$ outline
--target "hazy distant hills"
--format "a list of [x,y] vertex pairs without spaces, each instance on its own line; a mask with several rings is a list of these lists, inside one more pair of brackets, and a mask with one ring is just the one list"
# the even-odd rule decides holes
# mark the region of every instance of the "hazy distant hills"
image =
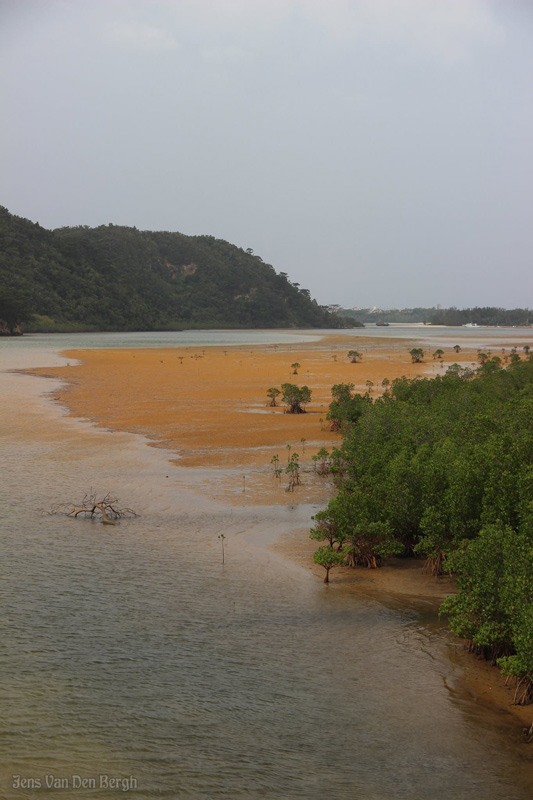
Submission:
[[346,327],[350,322],[319,306],[306,289],[301,288],[253,253],[211,236],[189,236],[178,233],[142,231],[132,228],[110,225],[91,228],[84,226],[46,230],[38,224],[11,214],[0,206],[0,319],[27,318],[30,311],[34,318],[23,326],[25,330],[61,331],[72,330],[138,330],[216,327],[248,328],[261,327]]
[[339,308],[338,315],[346,315],[363,323],[422,323],[435,325],[458,326],[470,324],[493,326],[530,326],[533,322],[533,313],[529,308],[505,309],[500,307],[446,308],[429,308],[379,309],[374,307],[365,309],[359,308],[347,309]]

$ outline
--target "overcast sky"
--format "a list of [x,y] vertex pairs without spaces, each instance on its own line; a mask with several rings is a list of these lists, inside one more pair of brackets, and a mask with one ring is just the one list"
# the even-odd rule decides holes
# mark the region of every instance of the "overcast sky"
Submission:
[[146,229],[213,235],[253,251],[325,303],[359,306],[474,305],[533,306],[533,2],[529,0],[47,0],[0,0],[0,61],[2,122],[0,128],[0,205],[49,228],[67,225],[115,223]]

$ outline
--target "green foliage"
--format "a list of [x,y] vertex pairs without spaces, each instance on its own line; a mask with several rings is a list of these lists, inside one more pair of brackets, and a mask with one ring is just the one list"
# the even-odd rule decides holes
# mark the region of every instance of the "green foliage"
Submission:
[[424,350],[421,348],[413,348],[410,350],[411,360],[412,358],[412,363],[421,363],[423,359],[424,355]]
[[334,549],[328,545],[320,547],[318,549],[314,554],[314,563],[321,566],[327,571],[324,579],[324,583],[329,583],[329,573],[332,568],[341,566],[344,560],[344,553]]
[[282,400],[286,407],[286,413],[305,413],[305,406],[311,401],[311,390],[305,385],[301,387],[287,383],[281,384],[282,396]]
[[330,430],[335,431],[341,431],[343,428],[355,423],[359,419],[363,412],[363,407],[372,401],[367,396],[363,397],[357,394],[353,395],[354,384],[351,383],[347,384],[341,383],[333,386],[331,391],[333,399],[326,417],[330,424]]
[[411,309],[392,309],[388,310],[371,308],[359,309],[342,309],[338,313],[348,317],[354,317],[361,321],[363,324],[368,323],[374,324],[381,323],[420,323],[428,321],[435,308],[424,308],[418,307]]
[[420,521],[420,538],[413,548],[414,554],[426,556],[426,567],[435,577],[443,574],[451,539],[450,522],[448,518],[444,517],[440,508],[433,506],[429,506],[423,511]]
[[433,309],[427,315],[427,321],[435,325],[459,326],[471,323],[489,326],[505,326],[530,325],[533,319],[533,313],[528,309],[515,309],[509,310],[497,307],[479,307],[460,309],[452,308],[446,309]]
[[338,314],[347,318],[354,317],[363,323],[374,323],[378,321],[392,323],[426,323],[436,325],[459,326],[471,323],[490,326],[529,326],[533,321],[533,314],[530,309],[515,309],[509,310],[497,307],[480,307],[461,309],[453,308],[443,309],[420,307],[410,309],[375,310],[371,308],[363,309],[339,309]]
[[[459,594],[447,598],[441,610],[449,616],[451,629],[458,635],[470,641],[472,649],[499,663],[504,673],[518,679],[516,701],[522,703],[533,701],[533,588],[531,582],[533,571],[533,539],[530,519],[524,528],[517,530],[500,522],[483,527],[476,539],[463,545],[450,559],[450,567],[458,573]],[[528,505],[532,504],[529,497],[521,499]]]
[[289,476],[289,482],[287,487],[287,491],[293,491],[294,487],[301,484],[300,473],[299,455],[297,453],[293,453],[290,457],[284,472]]
[[12,288],[4,288],[0,285],[0,335],[12,335],[19,332],[19,326],[25,321],[31,318],[32,303],[28,295],[20,290]]
[[341,549],[345,540],[339,530],[339,526],[337,521],[328,508],[317,513],[313,518],[315,521],[315,525],[311,530],[309,535],[311,539],[319,541],[327,541],[330,547],[334,549],[335,543],[337,546],[337,551]]
[[338,484],[338,495],[330,501],[321,519],[327,523],[314,527],[317,540],[329,530],[329,546],[343,551],[346,565],[379,565],[381,559],[393,553],[425,557],[429,569],[437,576],[447,569],[458,574],[458,594],[448,599],[443,607],[456,634],[467,639],[475,651],[500,663],[503,671],[517,679],[517,702],[533,702],[533,461],[533,360],[517,360],[505,369],[492,357],[475,372],[453,365],[444,375],[434,378],[394,379],[388,392],[378,399],[359,397],[356,416],[352,412],[352,385],[336,385],[330,409],[344,434],[344,443],[327,458]]
[[276,398],[282,393],[277,387],[271,387],[266,392],[267,396],[270,400],[269,406],[273,407],[277,406]]
[[403,550],[402,544],[395,539],[390,525],[383,521],[377,521],[377,511],[376,498],[365,492],[356,491],[352,493],[342,492],[330,502],[327,511],[328,516],[337,524],[337,537],[344,542],[348,542],[344,549],[347,564],[351,566],[363,565],[374,568],[378,566],[383,558],[391,555],[398,554]]
[[275,478],[279,479],[282,473],[282,468],[280,468],[279,463],[279,457],[277,454],[272,457],[271,462],[270,462],[273,468],[273,473]]
[[315,463],[315,469],[319,475],[325,475],[330,472],[331,464],[329,458],[330,455],[327,449],[322,448],[316,453],[318,454],[312,456],[312,459]]
[[350,383],[340,383],[334,385],[331,390],[331,394],[334,400],[338,402],[344,402],[348,401],[352,399],[352,394],[356,384]]
[[450,566],[458,572],[459,593],[445,601],[441,611],[449,615],[451,629],[458,635],[470,641],[473,650],[499,663],[504,673],[518,678],[516,703],[533,702],[533,590],[531,584],[533,569],[533,539],[529,533],[497,523],[484,527],[474,541],[465,544],[451,559]]
[[179,233],[142,231],[121,226],[105,225],[92,229],[86,226],[49,231],[0,207],[0,320],[9,315],[9,325],[24,321],[33,312],[32,330],[140,330],[215,327],[251,328],[256,327],[344,327],[343,319],[319,306],[306,289],[302,289],[254,254],[211,236],[189,236]]
[[350,359],[351,363],[357,363],[361,360],[362,356],[362,355],[359,351],[355,350],[349,350],[346,356]]

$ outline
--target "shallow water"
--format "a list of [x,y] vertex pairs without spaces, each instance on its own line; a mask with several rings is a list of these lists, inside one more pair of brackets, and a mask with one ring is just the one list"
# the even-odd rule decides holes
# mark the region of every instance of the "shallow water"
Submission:
[[239,345],[288,344],[306,341],[316,341],[323,335],[324,331],[248,330],[244,331],[226,330],[188,330],[171,332],[104,332],[53,334],[26,334],[22,337],[0,337],[0,353],[15,351],[19,353],[26,351],[44,350],[54,351],[80,348],[85,349],[118,348],[157,348],[219,345],[224,346]]
[[[305,532],[314,509],[308,506],[249,507],[220,505],[209,493],[195,494],[195,484],[208,481],[209,472],[171,467],[166,452],[149,447],[139,436],[102,431],[63,416],[60,409],[39,395],[52,381],[0,372],[0,432],[2,443],[2,553],[0,665],[2,676],[0,731],[3,755],[0,778],[2,797],[243,798],[331,798],[374,800],[385,798],[470,798],[474,791],[492,798],[519,800],[531,797],[530,749],[518,743],[516,723],[475,704],[457,682],[458,672],[446,655],[451,640],[429,605],[421,602],[409,609],[390,596],[385,604],[329,586],[263,545],[291,527]],[[112,528],[44,513],[55,502],[79,498],[87,488],[114,492],[141,515]],[[21,345],[3,351],[3,367],[59,363],[48,347]],[[98,789],[101,775],[133,776],[138,785],[128,791]],[[13,789],[13,774],[43,782],[41,790]],[[45,789],[45,775],[68,782],[66,789]],[[76,789],[73,774],[94,780],[97,788]],[[227,535],[224,567],[221,562],[220,533]]]
[[355,338],[399,339],[418,340],[424,345],[452,346],[458,344],[465,348],[494,347],[519,348],[533,341],[533,328],[495,328],[435,327],[420,324],[412,325],[399,323],[380,328],[370,324],[363,328],[344,329],[276,330],[198,330],[151,332],[107,332],[52,334],[27,334],[22,337],[0,337],[0,358],[16,350],[19,357],[24,351],[47,350],[55,352],[69,349],[159,347],[186,347],[276,344],[280,345],[304,342],[318,342],[326,335]]

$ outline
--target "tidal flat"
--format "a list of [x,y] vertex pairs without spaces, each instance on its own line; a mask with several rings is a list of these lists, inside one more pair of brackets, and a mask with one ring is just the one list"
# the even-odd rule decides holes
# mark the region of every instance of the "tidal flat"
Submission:
[[[339,336],[317,339],[314,331],[310,341],[221,345],[176,343],[167,347],[83,349],[83,341],[61,357],[46,350],[4,351],[3,369],[37,367],[46,378],[8,372],[1,374],[5,575],[2,588],[3,739],[6,744],[1,783],[5,797],[34,797],[34,791],[13,788],[13,776],[133,776],[137,782],[127,794],[134,797],[333,798],[465,798],[477,790],[498,798],[529,798],[533,773],[530,747],[520,744],[517,721],[508,711],[484,700],[464,679],[465,666],[454,654],[459,646],[435,614],[442,588],[425,576],[402,576],[385,585],[391,566],[376,575],[345,570],[326,588],[307,557],[309,520],[331,495],[332,487],[312,471],[311,454],[340,440],[323,426],[332,383],[350,382],[378,393],[382,378],[443,371],[439,363],[409,364],[409,341]],[[90,488],[113,492],[140,514],[110,529],[96,523],[47,514],[53,503],[78,499]],[[267,407],[266,389],[284,382],[307,383],[314,393],[307,414],[294,416]],[[272,476],[271,456],[286,458],[288,444],[306,467],[299,487],[291,494]],[[350,364],[345,354],[352,346],[364,352],[361,364]],[[461,362],[474,363],[477,350],[463,346]],[[226,535],[226,564],[221,564],[220,533]],[[443,346],[447,364],[457,360],[450,346]],[[64,792],[46,789],[45,797],[65,797]],[[297,377],[289,368],[299,361]]]

